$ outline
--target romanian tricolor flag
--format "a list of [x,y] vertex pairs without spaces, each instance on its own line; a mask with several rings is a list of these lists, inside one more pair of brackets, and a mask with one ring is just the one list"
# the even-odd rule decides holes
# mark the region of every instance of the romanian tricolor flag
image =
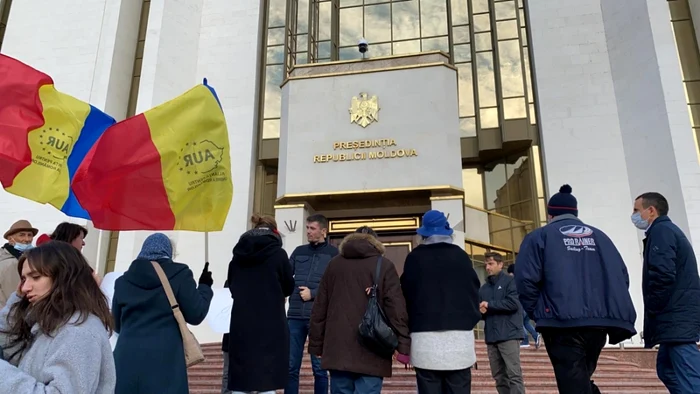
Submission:
[[114,119],[88,104],[56,90],[51,77],[13,58],[0,54],[0,182],[7,192],[38,202],[51,204],[70,216],[89,219],[87,213],[80,205],[70,189],[71,181],[76,170],[90,148],[109,126],[115,123]]
[[89,213],[96,228],[108,230],[166,230],[217,231],[222,229],[230,207],[233,191],[229,142],[226,121],[215,91],[204,80],[204,85],[198,85],[181,96],[143,113],[116,124],[108,129],[88,154],[75,176],[72,186],[81,204]]

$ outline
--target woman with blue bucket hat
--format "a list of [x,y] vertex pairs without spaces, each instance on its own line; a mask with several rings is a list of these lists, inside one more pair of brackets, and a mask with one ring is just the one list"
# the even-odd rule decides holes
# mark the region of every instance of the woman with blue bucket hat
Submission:
[[416,372],[418,391],[422,394],[449,392],[457,394],[471,393],[471,368],[476,362],[473,330],[481,317],[478,307],[478,292],[480,283],[469,256],[462,247],[453,243],[453,231],[443,211],[431,210],[424,214],[421,227],[416,230],[422,240],[421,244],[410,252],[406,259],[401,281],[409,318],[409,327],[412,342],[410,360]]

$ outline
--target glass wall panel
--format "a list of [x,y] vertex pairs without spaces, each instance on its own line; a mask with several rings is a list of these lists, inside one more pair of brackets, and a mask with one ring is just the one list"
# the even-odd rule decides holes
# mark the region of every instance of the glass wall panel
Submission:
[[447,7],[447,2],[444,0],[420,0],[420,14],[421,36],[426,37],[448,35]]
[[[341,1],[340,6],[340,26],[339,30],[340,60],[362,57],[350,53],[351,50],[357,52],[357,42],[364,37],[369,43],[369,50],[366,56],[373,57],[425,52],[438,50],[450,53],[449,37],[449,23],[447,9],[448,4],[446,0],[405,0],[399,1],[377,0],[364,0],[363,4],[357,1],[353,7]],[[466,8],[462,12],[462,20],[466,14]],[[463,4],[468,0],[462,0]]]
[[484,192],[482,175],[477,168],[466,168],[462,170],[463,188],[465,192],[465,204],[478,208],[484,209]]
[[[392,29],[390,4],[385,4],[373,5],[364,7],[364,12],[365,26],[367,26],[365,33],[365,38],[371,43],[391,42],[392,36]],[[357,43],[357,38],[355,43]]]
[[412,39],[420,37],[420,24],[415,22],[419,20],[419,12],[418,1],[411,1],[396,2],[392,4],[392,22],[393,40],[397,41],[401,40]]
[[668,0],[671,18],[682,75],[686,96],[693,137],[695,141],[698,158],[700,161],[700,148],[699,144],[700,136],[700,52],[695,31],[694,21],[691,14],[688,0]]
[[[503,98],[516,97],[524,97],[525,93],[524,90],[520,43],[517,39],[515,40],[499,41],[498,46],[499,52],[500,70],[502,93]],[[523,102],[523,109],[525,107]]]
[[[538,155],[539,150],[528,150],[520,154],[496,161],[480,169],[468,168],[463,169],[463,186],[465,190],[465,203],[468,209],[483,210],[488,213],[488,228],[491,244],[517,252],[520,245],[525,235],[543,223],[540,217],[538,203],[544,200],[544,195],[537,194],[535,172],[540,170],[539,157],[533,162],[534,154]],[[481,181],[483,185],[483,194],[475,191],[475,187]],[[485,203],[481,206],[477,204],[480,199]]]
[[[265,65],[283,65],[281,77],[282,82],[294,64],[361,59],[362,55],[357,50],[357,42],[364,37],[370,43],[368,57],[399,55],[440,50],[449,54],[451,60],[458,70],[458,82],[461,137],[474,137],[482,129],[500,128],[502,120],[527,118],[532,125],[537,125],[526,30],[526,15],[524,11],[524,1],[516,0],[418,0],[266,0],[267,43]],[[267,82],[263,82],[264,93],[272,95],[263,99],[262,115],[269,120],[279,107],[280,89]],[[279,133],[269,134],[263,133],[263,138],[273,138]]]

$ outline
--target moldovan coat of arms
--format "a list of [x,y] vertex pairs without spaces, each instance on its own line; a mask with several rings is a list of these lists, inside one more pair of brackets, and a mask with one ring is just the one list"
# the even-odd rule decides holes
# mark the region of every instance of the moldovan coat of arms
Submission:
[[351,106],[349,110],[351,123],[355,123],[364,128],[374,122],[378,122],[378,113],[380,109],[377,97],[373,95],[370,99],[367,93],[362,92],[358,95],[361,97],[352,97]]

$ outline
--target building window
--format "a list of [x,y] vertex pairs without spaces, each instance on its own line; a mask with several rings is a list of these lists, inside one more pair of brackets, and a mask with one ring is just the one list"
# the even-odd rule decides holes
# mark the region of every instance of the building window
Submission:
[[463,169],[463,187],[465,191],[465,212],[467,219],[466,238],[489,244],[516,254],[526,234],[547,222],[543,215],[545,198],[538,147],[535,146],[524,152],[501,159],[480,167]]
[[0,48],[1,50],[3,41],[7,27],[11,7],[12,3],[12,0],[0,0]]
[[[670,15],[675,38],[685,91],[691,124],[696,145],[696,149],[700,149],[698,145],[700,129],[700,52],[698,48],[698,42],[695,32],[693,19],[690,10],[688,0],[669,0]],[[700,160],[700,151],[698,151],[699,158]]]

